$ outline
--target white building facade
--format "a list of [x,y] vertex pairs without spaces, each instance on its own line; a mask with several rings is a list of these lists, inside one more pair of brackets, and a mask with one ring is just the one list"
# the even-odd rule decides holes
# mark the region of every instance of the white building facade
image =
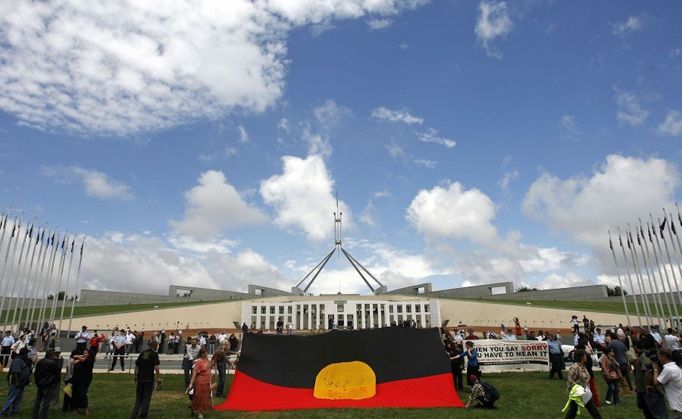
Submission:
[[275,329],[277,321],[281,319],[284,324],[292,322],[294,330],[325,330],[335,327],[342,328],[363,329],[385,327],[407,321],[413,321],[418,328],[439,327],[441,323],[439,302],[435,299],[413,299],[389,300],[370,297],[335,296],[331,297],[320,296],[291,301],[250,301],[242,303],[242,322],[254,329],[271,330]]

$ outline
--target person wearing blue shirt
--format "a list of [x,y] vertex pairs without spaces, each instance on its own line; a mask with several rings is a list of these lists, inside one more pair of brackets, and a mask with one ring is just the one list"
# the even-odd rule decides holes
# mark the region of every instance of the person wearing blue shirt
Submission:
[[548,341],[548,345],[549,355],[551,366],[549,377],[551,380],[557,373],[559,379],[563,381],[563,376],[562,371],[564,366],[563,363],[563,353],[561,344],[558,334],[553,334]]
[[467,357],[467,384],[472,387],[474,383],[471,381],[470,377],[474,375],[479,378],[481,376],[478,359],[478,351],[474,347],[474,343],[471,341],[466,341],[465,344],[466,350],[460,354],[452,358],[453,359]]

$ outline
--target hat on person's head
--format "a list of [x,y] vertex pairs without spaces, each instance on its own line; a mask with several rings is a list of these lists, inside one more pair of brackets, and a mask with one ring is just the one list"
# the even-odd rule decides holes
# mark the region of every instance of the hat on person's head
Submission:
[[473,383],[474,383],[478,382],[478,378],[475,374],[471,374],[469,377],[469,380]]

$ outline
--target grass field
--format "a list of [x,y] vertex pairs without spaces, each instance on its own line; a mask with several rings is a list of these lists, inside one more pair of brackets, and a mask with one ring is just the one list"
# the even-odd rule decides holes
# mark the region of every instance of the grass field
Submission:
[[[492,299],[469,299],[472,301],[487,302],[514,305],[555,308],[572,310],[579,314],[581,310],[617,314],[625,314],[625,310],[622,302],[610,301],[606,302],[596,301],[576,301],[530,300]],[[628,303],[628,309],[632,319],[636,318],[636,311],[634,303]],[[663,306],[664,311],[668,312],[671,308],[664,303]],[[643,309],[640,303],[640,310],[643,317],[644,314]]]
[[[151,310],[156,306],[159,308],[168,308],[199,305],[225,302],[223,301],[193,301],[191,302],[183,301],[181,302],[160,303],[140,304],[128,304],[112,305],[75,307],[74,312],[74,318],[79,317],[85,317],[110,314],[128,312]],[[58,320],[61,312],[61,301],[58,303],[57,318]],[[70,311],[70,306],[65,309],[65,318],[68,318]],[[4,318],[7,310],[4,310],[0,318]],[[9,318],[15,313],[11,312]]]
[[[216,418],[220,417],[307,418],[438,418],[462,417],[479,418],[563,418],[561,411],[566,401],[565,382],[546,378],[546,373],[518,373],[492,374],[483,378],[499,389],[501,396],[496,410],[463,409],[338,409],[248,413],[238,412],[212,412],[207,416]],[[90,389],[89,398],[93,418],[109,418],[113,419],[129,417],[135,397],[135,388],[131,375],[113,374],[96,374]],[[162,390],[154,393],[149,418],[189,418],[188,401],[183,392],[183,377],[179,375],[165,376]],[[617,406],[602,406],[601,413],[604,418],[630,418],[641,417],[641,412],[637,409],[634,395],[622,396],[622,404]],[[31,386],[26,390],[19,418],[29,418],[35,395],[35,388]],[[7,390],[4,373],[0,378],[0,396],[4,402]],[[604,383],[598,372],[597,382],[602,398],[605,393]],[[51,417],[57,418],[73,416],[54,410]],[[468,389],[459,395],[464,403],[468,397]],[[588,417],[585,411],[580,417]],[[231,375],[228,379],[228,388],[231,381]],[[223,399],[218,399],[215,403],[220,403]]]

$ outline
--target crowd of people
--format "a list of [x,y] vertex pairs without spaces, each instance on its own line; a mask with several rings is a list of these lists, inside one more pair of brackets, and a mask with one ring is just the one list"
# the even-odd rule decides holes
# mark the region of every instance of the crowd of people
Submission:
[[[32,381],[36,388],[36,397],[33,407],[33,418],[49,418],[50,408],[56,406],[61,396],[62,411],[91,415],[88,399],[89,388],[93,380],[93,372],[98,354],[103,351],[105,359],[112,358],[110,372],[119,364],[125,372],[125,360],[138,353],[134,363],[134,377],[136,384],[136,396],[131,418],[147,418],[153,389],[160,384],[160,353],[171,354],[181,354],[187,392],[191,402],[191,409],[200,419],[212,406],[212,398],[224,396],[225,378],[228,367],[234,368],[235,355],[240,349],[241,342],[235,334],[210,334],[205,331],[183,337],[182,329],[166,335],[164,330],[155,332],[144,342],[144,332],[139,333],[126,328],[114,329],[109,336],[97,331],[92,332],[84,325],[74,338],[75,348],[67,357],[62,356],[61,348],[48,340],[36,339],[40,335],[24,329],[15,337],[11,331],[6,331],[1,341],[3,358],[0,368],[8,366],[8,390],[6,399],[0,412],[0,418],[18,415],[25,389]],[[44,356],[38,360],[38,351],[45,348]],[[215,384],[211,384],[214,370],[218,378]]]
[[[575,315],[571,320],[572,335],[563,339],[573,342],[571,354],[565,354],[559,333],[527,330],[516,317],[512,328],[501,325],[498,333],[488,330],[477,333],[472,329],[441,330],[445,350],[451,362],[453,381],[456,389],[462,391],[466,382],[471,391],[466,407],[493,408],[500,395],[496,388],[483,380],[476,345],[477,339],[524,340],[547,341],[550,362],[549,377],[566,381],[568,400],[563,410],[566,418],[575,418],[583,408],[594,418],[600,418],[603,405],[619,406],[622,397],[634,393],[645,418],[668,418],[666,400],[676,419],[682,418],[682,345],[679,332],[669,328],[662,337],[658,327],[642,328],[617,327],[601,328],[585,318],[580,322]],[[167,334],[164,329],[148,335],[125,328],[115,329],[108,335],[84,327],[74,336],[75,349],[66,357],[62,356],[60,347],[50,338],[52,326],[45,324],[39,334],[27,329],[14,335],[7,330],[0,343],[2,360],[0,368],[9,367],[7,396],[0,412],[0,418],[18,414],[25,387],[33,380],[37,390],[33,408],[33,418],[46,418],[62,393],[62,410],[90,415],[88,394],[98,353],[104,352],[103,359],[111,359],[110,372],[119,365],[124,372],[126,359],[132,360],[132,354],[138,354],[135,363],[136,398],[131,417],[146,417],[154,388],[160,381],[160,354],[181,354],[185,388],[193,411],[199,418],[212,408],[212,398],[224,396],[226,371],[234,365],[242,341],[234,334],[201,332],[190,334],[178,329]],[[597,390],[596,380],[600,374],[608,389],[602,400]],[[282,322],[277,324],[276,334],[288,333],[290,328]],[[567,358],[573,362],[566,373],[565,362]],[[39,349],[45,350],[45,356],[38,360]],[[242,324],[242,332],[251,333],[247,325]],[[602,372],[595,376],[595,366]]]

